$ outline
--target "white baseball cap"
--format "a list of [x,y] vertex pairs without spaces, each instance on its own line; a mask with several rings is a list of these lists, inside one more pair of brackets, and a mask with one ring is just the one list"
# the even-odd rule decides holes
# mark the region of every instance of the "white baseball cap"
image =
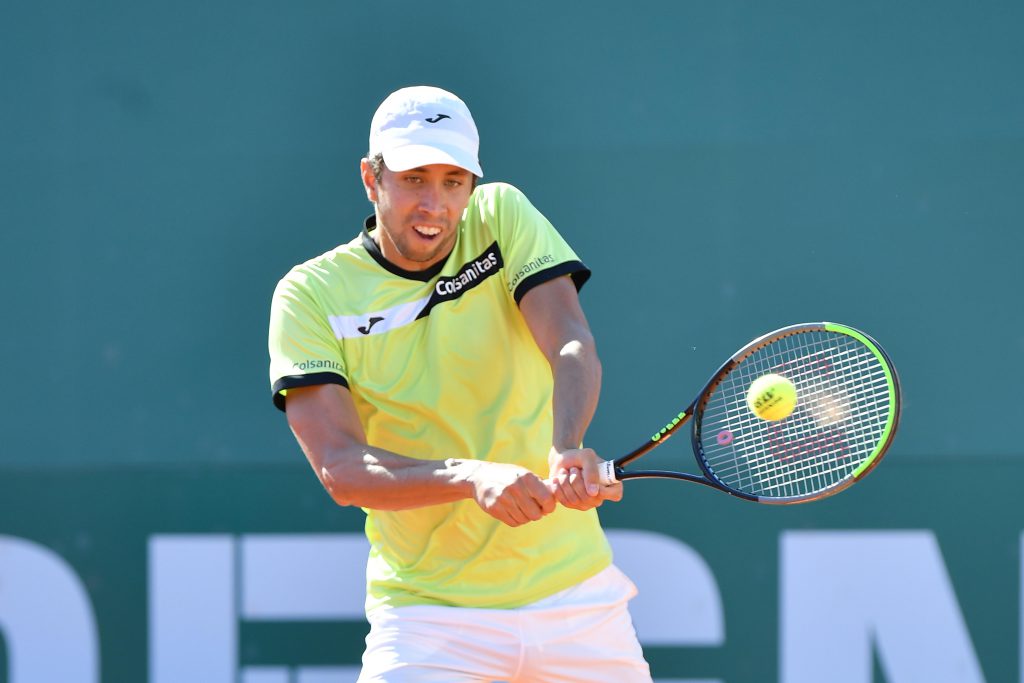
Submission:
[[479,177],[484,176],[478,160],[479,136],[475,123],[465,103],[457,96],[440,88],[429,86],[415,86],[401,89],[391,94],[382,102],[372,118],[369,139],[369,153],[371,157],[381,153],[388,169],[398,172],[430,164],[451,164],[467,170]]

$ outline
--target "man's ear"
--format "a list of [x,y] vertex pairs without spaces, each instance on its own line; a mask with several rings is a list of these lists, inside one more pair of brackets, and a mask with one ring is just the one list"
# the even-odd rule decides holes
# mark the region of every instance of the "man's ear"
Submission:
[[360,163],[360,172],[363,184],[369,201],[373,203],[377,203],[377,188],[376,179],[371,164],[367,158],[363,158]]

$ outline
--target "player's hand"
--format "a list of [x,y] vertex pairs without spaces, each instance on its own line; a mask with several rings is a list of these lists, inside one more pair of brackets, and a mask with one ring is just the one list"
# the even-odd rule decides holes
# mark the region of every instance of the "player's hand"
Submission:
[[618,501],[622,499],[622,482],[607,486],[600,485],[599,465],[602,461],[593,450],[588,448],[561,450],[552,447],[549,456],[550,473],[548,483],[558,502],[564,506],[578,510],[587,510],[600,506],[605,500]]
[[474,492],[474,498],[479,506],[489,515],[510,526],[515,527],[540,519],[554,510],[556,506],[556,500],[553,493],[540,477],[525,468],[510,464],[487,462],[481,462],[470,477]]

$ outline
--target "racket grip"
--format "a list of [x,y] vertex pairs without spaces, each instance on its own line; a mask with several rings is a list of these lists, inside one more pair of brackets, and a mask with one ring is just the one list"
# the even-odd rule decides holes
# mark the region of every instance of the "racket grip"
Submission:
[[614,461],[603,461],[599,466],[599,472],[600,482],[602,486],[608,486],[618,482],[615,472],[615,465]]

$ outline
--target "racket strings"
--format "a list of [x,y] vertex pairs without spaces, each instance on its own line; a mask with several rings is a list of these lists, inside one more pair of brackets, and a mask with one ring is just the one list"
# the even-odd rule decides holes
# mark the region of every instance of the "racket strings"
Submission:
[[[802,484],[807,484],[811,490],[827,488],[841,481],[860,464],[862,458],[851,457],[850,450],[865,456],[871,452],[862,447],[875,441],[870,419],[861,425],[843,424],[850,411],[867,409],[870,415],[871,407],[853,397],[852,406],[849,394],[835,392],[837,381],[830,365],[821,365],[829,370],[818,372],[829,380],[808,398],[808,405],[815,427],[823,432],[813,436],[792,435],[792,421],[784,431],[776,426],[771,433],[770,453],[753,456],[748,481],[763,488],[764,493],[779,496],[805,494]],[[851,363],[849,369],[863,371],[862,363]],[[806,368],[813,368],[817,363],[804,363]],[[816,360],[822,357],[816,353],[811,356]],[[880,377],[884,383],[884,371]],[[786,467],[776,467],[777,463]]]
[[[763,493],[775,495],[800,495],[803,491],[799,484],[808,483],[812,489],[825,488],[841,480],[854,468],[859,465],[859,460],[849,458],[848,450],[863,452],[862,443],[873,441],[869,421],[864,423],[866,430],[842,424],[850,408],[850,396],[835,393],[833,381],[826,381],[824,386],[811,394],[808,401],[815,429],[828,430],[814,436],[801,436],[794,431],[792,421],[784,428],[774,424],[770,429],[767,454],[746,454],[751,464],[747,471],[747,484],[761,487]],[[820,354],[813,354],[814,359],[820,358]],[[813,364],[804,363],[810,368]]]
[[[833,332],[815,330],[787,336],[772,342],[751,354],[721,380],[704,405],[699,436],[708,469],[728,487],[764,497],[798,498],[824,491],[847,480],[878,448],[893,408],[885,365],[871,349],[852,337]],[[794,412],[784,420],[769,422],[756,417],[747,406],[746,393],[754,379],[769,372],[783,375],[794,383],[799,398]]]

